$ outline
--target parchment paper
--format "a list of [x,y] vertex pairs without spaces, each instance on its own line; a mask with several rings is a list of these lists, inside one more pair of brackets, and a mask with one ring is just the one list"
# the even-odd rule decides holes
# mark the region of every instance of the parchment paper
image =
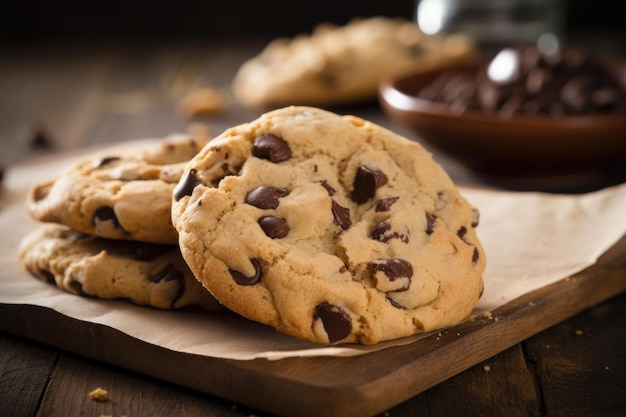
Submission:
[[[0,193],[0,304],[27,304],[47,307],[71,317],[112,327],[138,339],[173,350],[220,358],[243,360],[265,358],[273,360],[296,356],[341,355],[345,356],[358,355],[395,345],[413,342],[423,336],[416,336],[370,346],[345,345],[326,347],[310,344],[278,333],[271,328],[242,318],[230,312],[210,313],[194,311],[164,311],[136,306],[121,300],[103,301],[74,296],[35,279],[24,270],[17,257],[17,246],[24,235],[39,225],[26,214],[24,203],[26,192],[33,182],[51,177],[94,148],[77,153],[64,153],[9,168]],[[484,275],[485,291],[474,312],[478,314],[488,312],[526,293],[565,278],[595,263],[599,256],[619,240],[626,232],[626,183],[621,185],[584,195],[556,195],[537,193],[520,193],[460,188],[461,192],[481,213],[478,234],[487,255],[487,268]]]

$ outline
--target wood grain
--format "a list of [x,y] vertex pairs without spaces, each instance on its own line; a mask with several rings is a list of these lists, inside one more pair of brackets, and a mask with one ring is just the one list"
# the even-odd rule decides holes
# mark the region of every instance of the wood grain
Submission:
[[[589,307],[626,289],[626,260],[623,255],[626,251],[626,238],[605,254],[596,265],[576,275],[518,298],[493,312],[490,318],[481,316],[408,345],[394,347],[360,356],[347,358],[335,357],[293,358],[277,361],[258,360],[246,361],[225,360],[175,352],[134,339],[112,328],[76,320],[44,308],[20,305],[0,305],[0,328],[15,334],[43,342],[73,352],[275,414],[308,416],[318,415],[321,409],[329,417],[372,416],[432,387],[537,333]],[[521,374],[518,382],[528,381],[528,376]],[[530,403],[533,395],[529,391],[528,398]]]

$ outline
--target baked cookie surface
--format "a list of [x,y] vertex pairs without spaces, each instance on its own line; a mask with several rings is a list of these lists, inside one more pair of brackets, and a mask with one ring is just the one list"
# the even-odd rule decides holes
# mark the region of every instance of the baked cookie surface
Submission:
[[320,344],[347,342],[369,344],[453,325],[467,317],[481,294],[485,255],[475,232],[479,213],[462,197],[446,173],[421,146],[370,122],[351,116],[342,116],[312,107],[289,107],[266,113],[253,122],[231,128],[219,136],[190,161],[173,193],[172,220],[179,234],[180,251],[196,277],[225,306],[247,318],[272,326],[282,333]]
[[303,34],[290,39],[280,38],[271,42],[257,55],[242,64],[233,79],[232,90],[237,101],[246,106],[265,108],[289,105],[313,105],[317,106],[342,104],[375,98],[380,82],[390,77],[417,71],[425,71],[448,67],[475,59],[476,47],[470,39],[462,35],[426,35],[412,22],[398,18],[373,17],[354,19],[343,26],[321,24],[310,34]]
[[75,295],[105,299],[125,299],[135,304],[163,309],[172,309],[194,306],[209,310],[215,310],[222,307],[194,277],[184,261],[177,246],[118,240],[109,240],[81,233],[57,224],[44,224],[25,236],[20,243],[18,254],[23,266],[34,276]]
[[27,195],[26,208],[31,217],[39,221],[63,224],[78,231],[106,238],[132,240],[160,243],[177,243],[177,235],[170,218],[172,189],[179,180],[185,164],[207,143],[208,139],[197,139],[182,135],[173,135],[160,140],[130,147],[120,146],[111,147],[88,156],[54,178],[34,184]]

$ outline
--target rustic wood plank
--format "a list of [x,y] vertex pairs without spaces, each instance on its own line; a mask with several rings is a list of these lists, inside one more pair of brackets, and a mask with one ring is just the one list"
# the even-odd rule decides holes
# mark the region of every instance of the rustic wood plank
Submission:
[[[396,409],[391,410],[394,415],[414,416],[414,410],[428,410],[429,415],[440,416],[477,416],[482,415],[486,416],[505,415],[511,417],[530,417],[539,415],[538,402],[533,376],[526,366],[524,354],[519,344],[485,360],[460,374],[403,403],[398,408],[405,411],[401,414],[395,414]],[[449,400],[454,397],[454,401]]]
[[20,305],[0,305],[0,327],[92,358],[198,390],[264,411],[281,415],[317,415],[321,409],[328,416],[350,417],[376,415],[484,361],[529,337],[597,303],[626,289],[624,252],[626,242],[624,238],[592,267],[570,278],[528,294],[494,311],[491,318],[481,316],[407,345],[390,348],[362,356],[346,358],[336,357],[294,358],[277,361],[256,360],[248,361],[224,360],[174,352],[139,341],[111,328],[73,319],[47,309]]
[[[165,409],[168,415],[183,415],[187,417],[240,417],[252,415],[250,410],[202,393],[133,373],[122,369],[91,361],[69,354],[63,354],[57,364],[51,377],[50,383],[42,402],[41,409],[46,411],[46,417],[66,417],[71,409],[72,414],[87,417],[116,416],[153,416],[162,415]],[[89,392],[99,387],[107,391],[107,398],[104,402],[88,398]]]
[[12,337],[3,333],[0,339],[0,412],[3,417],[17,417],[36,416],[41,398],[47,386],[47,382],[59,355],[47,348]]
[[568,417],[574,415],[596,416],[600,417],[623,416],[626,411],[626,357],[624,353],[623,341],[626,327],[626,294],[622,294],[581,314],[560,325],[549,329],[532,337],[524,343],[529,357],[534,364],[546,409],[547,415]]

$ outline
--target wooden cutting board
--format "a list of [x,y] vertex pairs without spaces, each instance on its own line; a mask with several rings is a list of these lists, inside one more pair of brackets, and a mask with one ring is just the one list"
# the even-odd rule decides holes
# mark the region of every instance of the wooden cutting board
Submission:
[[88,357],[188,387],[274,414],[308,416],[321,415],[342,417],[375,415],[445,380],[551,326],[626,289],[626,236],[600,258],[595,265],[575,275],[520,297],[492,312],[490,316],[480,316],[407,345],[393,347],[355,357],[326,357],[292,358],[275,361],[261,359],[246,361],[220,359],[173,351],[138,340],[112,328],[68,317],[48,308],[29,305],[0,304],[0,329],[4,331]]

